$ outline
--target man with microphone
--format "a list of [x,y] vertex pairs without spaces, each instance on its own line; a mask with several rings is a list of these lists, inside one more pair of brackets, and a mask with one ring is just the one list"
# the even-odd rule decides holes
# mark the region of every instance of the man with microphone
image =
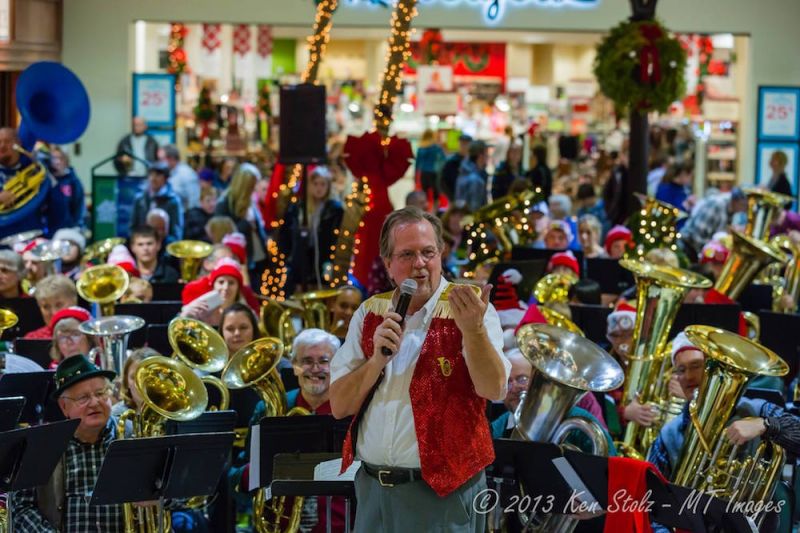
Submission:
[[479,292],[472,286],[449,284],[442,276],[442,225],[437,217],[411,206],[392,212],[385,220],[380,237],[380,254],[392,282],[402,290],[374,296],[361,305],[351,321],[345,342],[332,361],[330,399],[333,415],[338,418],[355,415],[343,447],[343,470],[355,459],[362,460],[354,482],[358,504],[355,531],[484,531],[483,515],[476,512],[472,501],[486,486],[483,469],[495,459],[485,410],[486,400],[504,399],[511,365],[502,354],[502,333],[497,313],[489,303],[490,285]]

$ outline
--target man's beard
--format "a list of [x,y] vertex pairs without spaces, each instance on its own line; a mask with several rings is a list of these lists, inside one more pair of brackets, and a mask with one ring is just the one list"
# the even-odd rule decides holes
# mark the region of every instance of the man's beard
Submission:
[[312,375],[304,375],[304,378],[301,382],[301,386],[304,392],[311,395],[318,396],[324,394],[328,390],[329,386],[327,379],[327,374],[319,374],[315,377],[320,377],[324,379],[317,381],[312,381],[309,379]]

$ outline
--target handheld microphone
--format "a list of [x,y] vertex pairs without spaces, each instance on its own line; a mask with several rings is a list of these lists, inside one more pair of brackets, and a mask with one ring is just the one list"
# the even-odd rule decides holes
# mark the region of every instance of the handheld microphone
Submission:
[[[401,316],[400,324],[402,327],[405,316],[412,297],[416,292],[418,287],[417,283],[414,279],[408,278],[400,285],[400,294],[395,312]],[[392,351],[387,347],[383,346],[381,351],[384,356],[389,357],[393,355]]]

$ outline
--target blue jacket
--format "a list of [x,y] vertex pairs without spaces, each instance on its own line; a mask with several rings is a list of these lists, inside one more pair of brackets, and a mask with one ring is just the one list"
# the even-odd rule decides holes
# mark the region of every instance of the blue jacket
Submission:
[[425,147],[420,147],[417,151],[416,157],[415,170],[419,172],[438,172],[440,163],[443,163],[445,159],[445,154],[441,147],[437,144],[433,144]]
[[71,167],[66,174],[55,178],[56,182],[50,193],[49,202],[49,211],[57,211],[49,217],[50,224],[49,230],[51,234],[61,228],[83,227],[85,211],[85,202],[84,191],[81,181]]
[[459,169],[459,175],[457,179],[455,193],[455,200],[462,203],[472,211],[474,212],[487,203],[487,192],[486,185],[487,175],[485,171],[478,168],[475,162],[468,158],[464,158]]

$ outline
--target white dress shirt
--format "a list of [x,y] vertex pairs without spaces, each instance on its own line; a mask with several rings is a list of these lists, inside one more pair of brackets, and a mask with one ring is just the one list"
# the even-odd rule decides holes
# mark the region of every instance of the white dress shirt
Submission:
[[[384,377],[362,419],[356,444],[356,458],[373,465],[409,468],[420,468],[420,461],[409,390],[415,367],[437,302],[449,283],[442,276],[438,289],[420,310],[405,319],[404,332],[397,355],[386,365]],[[344,343],[333,358],[331,364],[331,383],[360,367],[366,360],[361,347],[363,321],[368,312],[362,304],[354,314]],[[499,318],[494,307],[490,304],[484,316],[484,325],[496,354],[503,362],[507,381],[512,366],[503,354],[503,341]]]

